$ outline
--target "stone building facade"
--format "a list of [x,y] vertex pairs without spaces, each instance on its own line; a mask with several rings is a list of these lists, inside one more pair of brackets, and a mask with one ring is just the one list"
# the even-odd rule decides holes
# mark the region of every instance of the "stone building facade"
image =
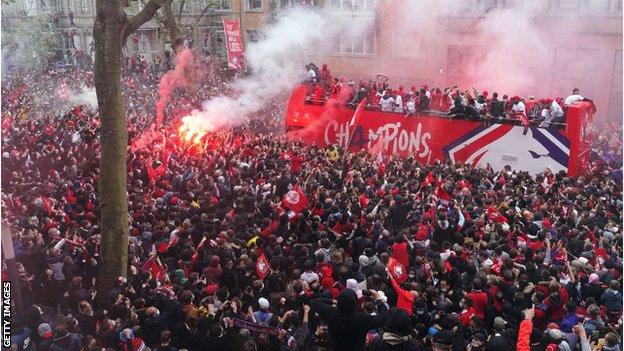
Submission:
[[[489,43],[478,42],[474,35],[477,24],[488,12],[512,6],[522,6],[528,0],[462,0],[461,14],[434,18],[435,35],[415,32],[406,40],[401,40],[393,28],[406,2],[418,0],[175,0],[173,7],[175,12],[182,8],[179,26],[195,48],[220,58],[224,66],[226,53],[221,18],[225,16],[239,17],[243,37],[246,44],[260,40],[263,35],[263,27],[275,18],[280,9],[304,3],[325,8],[338,20],[372,22],[372,28],[357,39],[347,38],[335,38],[315,47],[313,52],[302,53],[301,62],[327,63],[334,72],[354,80],[372,78],[377,73],[386,73],[396,84],[435,84],[446,86],[456,83],[467,84],[461,68]],[[622,0],[540,0],[541,7],[534,19],[535,25],[558,29],[549,62],[551,69],[536,83],[535,96],[566,96],[572,87],[580,88],[583,95],[595,100],[598,107],[598,117],[603,120],[620,120],[622,115]],[[28,17],[43,13],[54,17],[65,44],[64,57],[70,61],[76,50],[89,52],[92,40],[92,27],[95,9],[95,0],[16,0],[1,7],[3,33]],[[168,36],[156,18],[140,28],[128,41],[126,47],[126,54],[140,53],[149,60],[168,49]],[[141,0],[134,0],[128,12],[132,14],[140,9]]]

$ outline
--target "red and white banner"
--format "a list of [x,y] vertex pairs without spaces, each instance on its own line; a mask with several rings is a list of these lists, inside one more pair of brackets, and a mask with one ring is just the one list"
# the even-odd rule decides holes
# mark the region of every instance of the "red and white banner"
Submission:
[[304,192],[298,187],[292,187],[294,188],[285,194],[282,200],[282,206],[293,211],[297,213],[301,212],[308,204],[308,199]]
[[222,20],[224,29],[227,53],[228,68],[232,70],[244,70],[245,66],[244,47],[238,18],[231,18],[223,17]]
[[406,267],[405,267],[397,260],[393,258],[390,258],[387,265],[388,270],[390,275],[396,280],[398,284],[402,284],[408,277],[408,273]]
[[437,160],[451,160],[458,163],[483,166],[491,165],[494,170],[502,170],[507,164],[514,169],[537,174],[548,168],[553,172],[565,171],[570,175],[582,174],[584,170],[580,155],[588,149],[582,141],[587,127],[592,120],[595,109],[590,102],[578,102],[567,108],[565,129],[529,127],[527,133],[522,125],[500,124],[485,125],[481,122],[451,119],[427,113],[408,117],[401,113],[393,113],[367,109],[361,110],[354,118],[354,110],[339,102],[330,101],[325,104],[305,104],[307,86],[299,86],[293,91],[286,114],[286,128],[291,131],[290,137],[308,144],[323,147],[334,145],[349,147],[352,151],[363,149],[375,154],[380,152],[386,155],[410,156],[422,163],[431,163]]
[[256,265],[256,271],[258,278],[262,280],[269,274],[271,269],[270,264],[270,263],[264,254],[263,252],[258,258]]

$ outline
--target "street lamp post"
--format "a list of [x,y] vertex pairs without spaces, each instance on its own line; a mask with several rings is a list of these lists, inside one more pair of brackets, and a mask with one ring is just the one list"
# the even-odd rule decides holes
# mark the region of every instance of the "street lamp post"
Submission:
[[16,266],[15,255],[11,231],[8,225],[2,224],[0,233],[2,246],[2,250],[7,267],[7,270],[11,284],[11,294],[15,309],[12,314],[14,316],[23,316],[24,311],[23,306],[20,284]]

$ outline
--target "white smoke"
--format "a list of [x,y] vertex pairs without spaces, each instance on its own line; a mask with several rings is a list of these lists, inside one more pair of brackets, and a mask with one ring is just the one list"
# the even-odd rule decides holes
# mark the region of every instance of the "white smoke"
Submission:
[[[559,81],[555,71],[557,47],[567,40],[578,40],[568,34],[587,32],[586,21],[574,21],[575,15],[580,19],[582,14],[566,14],[565,29],[558,25],[557,18],[549,19],[549,2],[540,0],[504,1],[484,1],[476,2],[461,0],[419,0],[403,2],[405,6],[394,12],[392,20],[385,18],[380,22],[381,32],[393,31],[395,37],[410,40],[418,35],[421,40],[422,53],[413,72],[405,72],[406,76],[421,76],[429,83],[440,86],[458,84],[465,89],[473,85],[480,90],[496,91],[513,95],[540,95],[544,97],[561,92],[554,91],[552,85]],[[458,47],[456,55],[462,55],[461,60],[445,63],[440,57],[450,57],[450,44]],[[389,62],[382,59],[380,65],[385,66]]]
[[78,91],[72,92],[72,93],[69,99],[69,103],[73,106],[82,105],[88,105],[93,108],[97,108],[98,104],[97,103],[97,97],[96,93],[95,88],[83,87]]
[[536,11],[544,4],[537,1],[525,1],[521,8],[517,6],[492,10],[477,25],[478,37],[480,42],[487,44],[482,57],[477,56],[468,71],[472,79],[483,88],[496,87],[504,89],[512,95],[519,94],[535,94],[539,88],[537,82],[543,80],[545,72],[550,70],[554,54],[551,35],[537,26],[534,20]]
[[373,20],[357,20],[349,18],[341,21],[323,11],[304,8],[296,8],[278,17],[278,22],[267,28],[264,39],[259,42],[249,45],[246,55],[251,74],[238,80],[233,83],[234,96],[221,96],[205,101],[201,110],[196,110],[182,120],[190,129],[208,131],[227,126],[233,126],[245,123],[248,115],[262,109],[266,102],[283,92],[290,90],[299,82],[305,79],[305,73],[303,56],[323,49],[322,46],[341,36],[362,37],[366,29],[373,25]]

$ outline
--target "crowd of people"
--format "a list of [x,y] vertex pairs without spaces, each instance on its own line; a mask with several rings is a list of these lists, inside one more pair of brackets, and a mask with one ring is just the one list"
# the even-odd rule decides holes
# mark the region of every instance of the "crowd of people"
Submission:
[[[293,143],[270,128],[280,119],[275,102],[253,127],[243,127],[206,134],[198,145],[179,137],[175,118],[195,107],[208,96],[227,92],[228,82],[210,76],[194,91],[176,93],[167,109],[168,120],[145,147],[139,141],[154,119],[158,77],[145,70],[124,75],[123,84],[130,138],[127,181],[129,218],[129,246],[128,271],[110,291],[96,291],[101,235],[98,204],[99,150],[97,111],[87,106],[71,107],[61,115],[33,104],[64,78],[72,89],[91,85],[91,77],[83,72],[56,72],[34,84],[18,73],[2,82],[2,220],[11,228],[25,313],[15,316],[12,326],[12,349],[23,350],[235,350],[622,350],[622,220],[621,151],[621,125],[598,137],[590,174],[574,178],[547,171],[537,176],[507,168],[501,171],[445,162],[422,165],[409,158],[385,158],[335,147],[325,149]],[[426,87],[409,95],[408,100],[433,93]],[[363,96],[378,99],[368,91]]]
[[483,120],[487,122],[513,122],[544,127],[556,126],[565,123],[565,109],[576,101],[592,101],[580,95],[579,88],[574,88],[568,97],[535,99],[535,96],[521,97],[517,95],[501,95],[497,92],[489,93],[486,89],[480,92],[474,87],[463,91],[456,85],[444,88],[429,87],[426,83],[419,87],[415,85],[408,90],[402,85],[393,88],[388,82],[388,78],[382,74],[378,75],[376,80],[360,81],[358,85],[344,77],[334,77],[325,63],[320,70],[313,62],[305,66],[309,87],[308,98],[319,101],[336,96],[345,89],[349,92],[348,104],[354,107],[366,98],[366,108],[379,109],[384,112],[400,113],[409,116],[413,116],[423,112],[446,115],[452,118],[464,118],[472,120]]

